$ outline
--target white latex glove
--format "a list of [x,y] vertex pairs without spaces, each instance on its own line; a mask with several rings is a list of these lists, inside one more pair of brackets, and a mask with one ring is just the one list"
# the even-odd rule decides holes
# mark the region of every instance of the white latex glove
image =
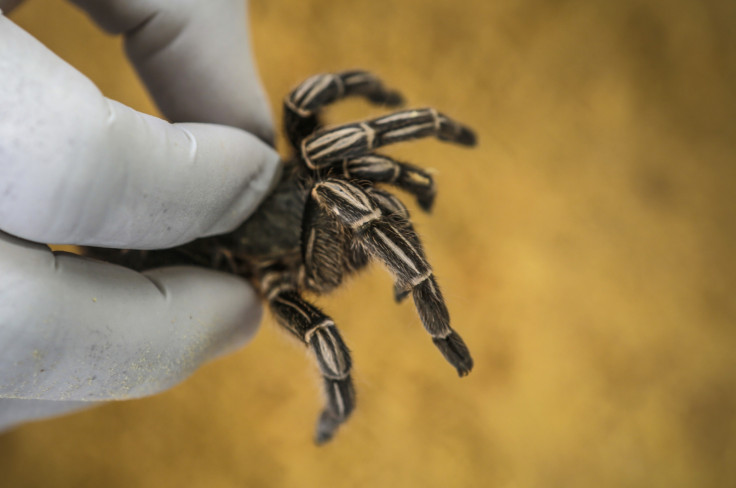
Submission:
[[[104,97],[94,84],[2,14],[0,24],[0,430],[21,422],[76,410],[97,402],[156,394],[182,380],[204,362],[247,342],[257,329],[263,311],[252,287],[240,278],[210,270],[184,267],[164,268],[140,274],[118,266],[49,250],[42,242],[143,249],[166,248],[235,228],[252,212],[268,190],[279,168],[279,157],[266,142],[272,141],[272,120],[251,56],[245,6],[243,0],[75,0],[104,30],[125,35],[125,49],[161,110],[170,120],[190,122],[174,124],[138,112]],[[17,1],[0,0],[5,11]]]

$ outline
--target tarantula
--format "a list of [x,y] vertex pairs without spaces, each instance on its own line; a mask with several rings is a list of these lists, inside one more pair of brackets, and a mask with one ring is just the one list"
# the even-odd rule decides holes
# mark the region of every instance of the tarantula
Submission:
[[395,107],[404,103],[398,91],[387,89],[376,76],[362,70],[312,76],[293,89],[284,101],[284,129],[295,154],[285,163],[280,181],[254,214],[233,233],[201,239],[180,247],[162,251],[130,251],[92,250],[92,254],[138,269],[175,264],[198,264],[226,270],[248,278],[264,298],[277,322],[312,350],[323,378],[327,401],[317,423],[315,442],[327,442],[355,408],[355,394],[351,378],[351,356],[332,318],[301,297],[301,290],[322,294],[340,285],[344,277],[364,268],[372,257],[382,262],[395,278],[394,293],[397,302],[412,294],[421,321],[444,357],[464,376],[474,364],[463,340],[451,327],[448,310],[405,206],[393,194],[375,187],[374,183],[390,184],[413,194],[422,210],[430,211],[437,191],[431,175],[418,167],[372,152],[376,148],[392,143],[429,136],[471,147],[477,139],[471,130],[431,108],[398,111],[375,119],[323,129],[319,115],[323,107],[348,96],[362,96],[370,102]]

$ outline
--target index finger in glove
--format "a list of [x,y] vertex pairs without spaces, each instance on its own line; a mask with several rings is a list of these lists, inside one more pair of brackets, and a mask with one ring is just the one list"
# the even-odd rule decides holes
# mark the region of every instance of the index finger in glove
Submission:
[[219,123],[239,127],[255,134],[266,142],[273,143],[273,123],[266,97],[258,76],[251,49],[245,0],[149,0],[132,2],[128,0],[71,0],[83,9],[101,26],[110,32],[124,34],[126,52],[161,110],[169,120]]
[[42,242],[142,249],[171,247],[201,237],[230,231],[242,222],[266,195],[279,168],[277,152],[256,137],[240,129],[210,124],[170,124],[160,119],[137,112],[119,103],[106,99],[90,81],[5,17],[0,14],[0,79],[3,83],[0,98],[0,229],[26,239]]

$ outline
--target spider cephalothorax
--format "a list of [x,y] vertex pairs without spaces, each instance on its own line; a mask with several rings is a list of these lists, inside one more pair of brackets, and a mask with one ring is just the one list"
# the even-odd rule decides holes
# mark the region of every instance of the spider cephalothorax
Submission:
[[234,272],[250,279],[263,296],[278,323],[309,347],[317,360],[328,400],[317,424],[316,440],[319,444],[330,439],[356,406],[351,374],[352,363],[349,351],[330,317],[302,298],[300,291],[324,293],[338,286],[344,277],[361,269],[373,258],[382,262],[395,278],[395,297],[398,302],[411,293],[422,322],[440,351],[462,377],[472,369],[473,361],[461,337],[451,328],[448,310],[418,237],[410,223],[407,209],[395,196],[374,186],[377,182],[393,185],[414,195],[422,209],[428,211],[434,202],[435,188],[432,177],[422,169],[373,152],[375,148],[396,142],[430,136],[468,146],[476,144],[472,131],[431,108],[400,111],[378,118],[324,129],[320,123],[319,113],[323,107],[347,96],[361,96],[376,104],[396,106],[403,102],[399,93],[385,88],[378,78],[364,71],[349,71],[340,73],[316,75],[302,82],[284,100],[285,132],[296,154],[284,164],[284,170],[279,183],[250,219],[231,234],[202,239],[173,250],[122,254],[111,258],[138,269],[166,264],[202,264]]

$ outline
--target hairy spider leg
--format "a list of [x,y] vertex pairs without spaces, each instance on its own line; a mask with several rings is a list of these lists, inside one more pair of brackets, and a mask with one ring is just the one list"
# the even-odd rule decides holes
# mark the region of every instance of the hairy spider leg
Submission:
[[284,100],[284,120],[286,131],[292,145],[298,150],[301,140],[316,130],[321,124],[318,117],[321,108],[349,96],[361,96],[373,103],[394,107],[403,104],[403,98],[399,92],[386,88],[378,77],[366,71],[358,70],[353,70],[336,73],[327,73],[315,75],[302,82],[287,95]]
[[368,264],[369,258],[362,246],[356,243],[350,232],[336,221],[332,215],[324,211],[313,198],[308,198],[306,206],[302,230],[302,253],[303,271],[300,275],[300,282],[305,288],[317,293],[327,293],[340,285],[345,275],[351,274],[363,268]]
[[302,227],[302,252],[303,272],[302,281],[306,288],[318,293],[325,293],[339,286],[342,281],[345,268],[342,258],[343,253],[344,232],[331,217],[324,212],[312,198],[308,198],[306,205]]
[[[409,211],[399,198],[388,192],[373,188],[367,190],[384,215],[390,219],[392,223],[400,232],[419,252],[424,257],[421,240],[411,224]],[[419,293],[426,294],[426,290],[408,286],[397,279],[394,286],[394,300],[399,303],[415,290]],[[414,293],[415,303],[420,315],[434,313],[434,309],[423,306],[429,301],[425,299],[418,299]],[[430,291],[437,294],[444,308],[444,300],[433,275],[430,282]],[[447,355],[444,351],[445,344],[441,343],[437,346]],[[453,347],[463,347],[465,345],[449,344]],[[469,368],[472,368],[472,358],[471,360]],[[434,316],[428,316],[430,320]],[[447,319],[449,323],[449,313]]]
[[317,422],[315,437],[315,443],[321,444],[331,439],[339,426],[348,418],[355,406],[355,394],[350,374],[352,363],[349,351],[332,319],[315,306],[305,301],[293,287],[276,272],[266,273],[262,281],[263,286],[267,291],[267,298],[271,311],[279,324],[309,346],[316,359],[322,376],[327,397],[327,403]]
[[474,146],[477,138],[471,129],[430,108],[399,111],[389,115],[365,121],[346,124],[332,128],[320,130],[304,138],[300,146],[300,153],[307,166],[312,169],[320,169],[334,164],[339,161],[365,155],[380,147],[398,142],[432,136],[441,140],[467,146]]
[[329,178],[315,185],[312,191],[312,196],[322,207],[353,232],[355,237],[370,254],[381,260],[392,274],[401,289],[411,289],[419,316],[425,328],[431,336],[433,341],[448,362],[454,366],[460,376],[466,375],[472,368],[473,362],[467,347],[461,337],[450,326],[449,313],[431,268],[425,257],[418,238],[409,225],[396,226],[390,221],[399,217],[394,214],[393,219],[387,218],[372,198],[361,188],[345,181]]
[[[400,230],[403,236],[410,240],[412,245],[423,252],[421,241],[410,220],[410,215],[408,210],[399,198],[389,192],[374,188],[367,188],[365,191],[369,193],[384,215],[396,228]],[[412,289],[397,281],[394,286],[394,298],[397,303],[401,302],[411,293]]]
[[397,161],[385,155],[371,154],[343,160],[343,172],[348,179],[363,179],[373,182],[393,185],[410,193],[415,197],[420,207],[427,212],[431,211],[436,195],[436,189],[433,177],[427,171],[412,164]]

